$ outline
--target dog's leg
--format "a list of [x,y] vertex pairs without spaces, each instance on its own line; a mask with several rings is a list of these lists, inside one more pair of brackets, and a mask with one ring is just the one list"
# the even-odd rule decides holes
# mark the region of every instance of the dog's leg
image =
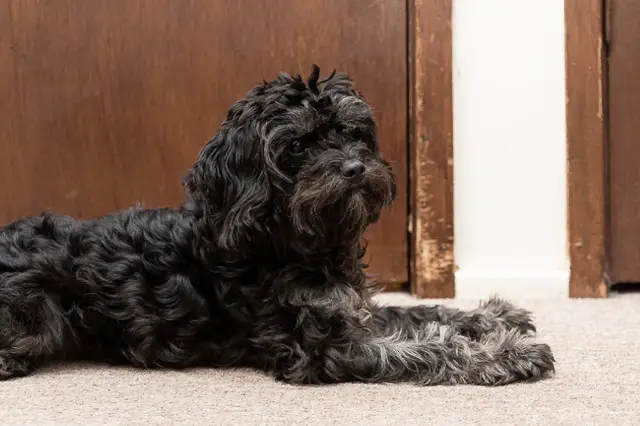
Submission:
[[69,327],[65,319],[64,313],[54,297],[46,294],[42,289],[44,285],[30,285],[29,282],[38,281],[35,273],[19,272],[10,277],[5,277],[1,283],[4,288],[0,293],[0,381],[15,377],[27,375],[33,370],[46,358],[59,353],[70,335]]
[[304,383],[334,383],[354,381],[373,382],[411,382],[423,385],[452,384],[466,384],[490,386],[502,385],[521,380],[539,379],[554,370],[554,357],[548,345],[534,342],[532,337],[523,335],[516,330],[504,331],[484,335],[478,342],[460,334],[454,328],[436,323],[430,323],[414,333],[414,338],[407,338],[397,335],[373,338],[362,341],[330,346],[324,350],[322,358],[315,360],[311,353],[290,364],[289,370],[279,372],[279,377],[289,382]]
[[400,333],[410,338],[412,332],[421,326],[425,326],[430,322],[436,322],[453,327],[466,336],[477,339],[488,333],[492,333],[496,331],[506,331],[514,329],[523,334],[535,333],[536,329],[533,323],[531,312],[514,306],[508,302],[493,297],[475,309],[467,311],[441,305],[424,305],[400,307],[392,306],[378,307],[374,312],[373,320],[377,329],[386,334]]

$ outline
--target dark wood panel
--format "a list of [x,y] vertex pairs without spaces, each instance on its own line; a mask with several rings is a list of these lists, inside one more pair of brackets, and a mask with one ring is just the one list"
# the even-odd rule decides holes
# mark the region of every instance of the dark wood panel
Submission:
[[640,282],[640,203],[640,143],[638,139],[640,132],[640,35],[640,1],[636,0],[614,1],[610,10],[610,25],[608,97],[609,112],[610,212],[610,277],[613,282]]
[[453,203],[453,143],[452,68],[452,33],[451,29],[452,9],[452,0],[433,0],[429,1],[412,1],[410,36],[410,105],[411,129],[410,133],[411,173],[411,269],[412,290],[417,296],[427,298],[447,298],[454,297],[455,282]]
[[256,83],[281,71],[308,73],[312,63],[318,63],[327,75],[334,68],[350,73],[376,111],[383,151],[398,175],[398,200],[368,234],[371,269],[386,283],[400,283],[407,280],[407,254],[406,41],[406,0],[195,0],[185,1],[163,0],[0,0],[0,96],[2,107],[0,119],[0,177],[0,224],[47,208],[85,218],[99,215],[141,201],[148,207],[177,205],[184,197],[179,181],[202,145],[215,133],[229,106]]
[[571,268],[570,297],[606,297],[608,288],[605,279],[606,187],[606,163],[603,88],[604,65],[602,0],[565,0],[566,52],[566,62],[568,185],[568,246]]

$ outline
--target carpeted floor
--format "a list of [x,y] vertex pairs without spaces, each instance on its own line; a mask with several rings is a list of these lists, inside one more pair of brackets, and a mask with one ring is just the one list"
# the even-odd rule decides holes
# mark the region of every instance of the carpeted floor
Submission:
[[[640,294],[621,294],[606,300],[516,301],[536,313],[540,340],[551,344],[557,359],[557,373],[553,378],[537,383],[488,388],[468,386],[427,388],[410,385],[368,385],[352,384],[322,387],[295,387],[277,383],[268,377],[251,371],[232,371],[200,370],[185,372],[140,371],[131,369],[81,365],[48,368],[31,377],[0,383],[0,425],[27,424],[91,425],[99,424],[143,425],[170,424],[191,425],[318,424],[393,425],[416,424],[490,424],[591,425],[640,424]],[[406,295],[391,294],[381,297],[381,302],[392,304],[417,303]],[[478,301],[445,301],[465,308],[475,305]]]

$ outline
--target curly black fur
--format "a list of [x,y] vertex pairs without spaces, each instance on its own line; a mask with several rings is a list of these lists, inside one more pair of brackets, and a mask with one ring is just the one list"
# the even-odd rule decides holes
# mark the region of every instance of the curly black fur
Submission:
[[142,367],[249,366],[271,372],[278,378],[293,383],[331,383],[349,381],[409,381],[422,384],[459,383],[492,385],[539,377],[553,370],[553,355],[547,345],[536,343],[528,333],[534,330],[529,313],[495,299],[468,313],[443,306],[381,307],[371,302],[375,289],[364,274],[362,234],[395,199],[395,181],[390,166],[381,156],[372,111],[346,75],[336,74],[320,82],[316,66],[308,81],[285,74],[254,88],[230,110],[217,135],[205,145],[185,179],[186,201],[179,209],[130,209],[86,222],[48,213],[11,223],[0,229],[0,380],[27,374],[47,359],[78,359],[131,364]]

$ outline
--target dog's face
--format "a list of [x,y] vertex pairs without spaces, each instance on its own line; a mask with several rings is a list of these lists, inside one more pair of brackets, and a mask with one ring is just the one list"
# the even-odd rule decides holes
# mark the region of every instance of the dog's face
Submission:
[[221,244],[227,246],[249,243],[261,233],[289,232],[289,237],[310,238],[334,244],[360,237],[367,226],[377,220],[382,208],[392,202],[395,196],[395,180],[389,164],[381,157],[372,109],[355,89],[350,79],[343,75],[334,75],[319,83],[319,69],[315,67],[307,83],[298,77],[282,74],[274,80],[255,87],[247,96],[232,107],[218,135],[203,148],[185,183],[190,196],[204,205],[204,210],[219,216]]

